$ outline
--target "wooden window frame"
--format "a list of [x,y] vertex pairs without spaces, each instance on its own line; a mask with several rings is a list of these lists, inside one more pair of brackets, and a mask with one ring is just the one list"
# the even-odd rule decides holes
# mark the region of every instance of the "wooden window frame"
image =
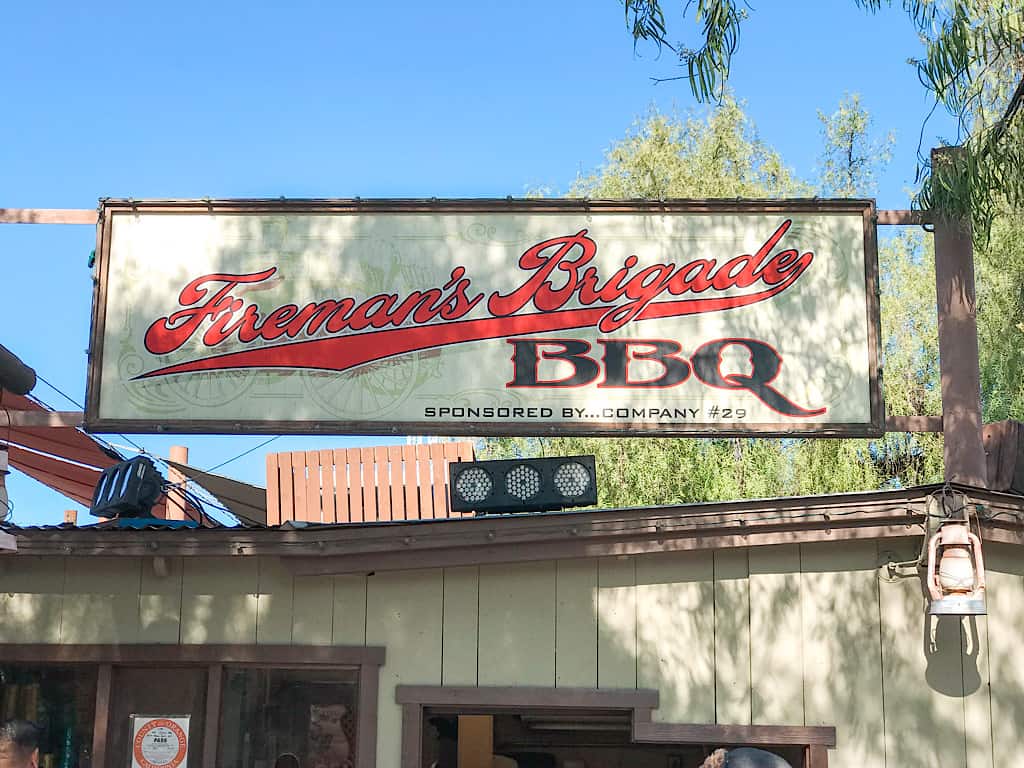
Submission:
[[632,715],[631,741],[635,744],[701,745],[706,744],[740,744],[765,747],[803,747],[805,768],[828,768],[828,747],[835,747],[837,730],[832,726],[791,726],[660,723],[652,720],[651,713],[658,706],[659,694],[655,690],[621,689],[504,687],[447,687],[398,685],[395,694],[396,702],[402,707],[401,768],[422,768],[422,756],[424,711],[470,715],[499,714],[518,709],[569,710],[591,709],[626,711]]
[[114,763],[108,758],[106,749],[113,668],[121,666],[168,665],[206,668],[207,673],[206,717],[204,722],[202,768],[217,768],[222,695],[223,673],[225,666],[246,666],[264,668],[326,668],[349,667],[358,669],[357,756],[355,768],[376,768],[377,717],[380,668],[385,662],[385,649],[381,647],[339,646],[168,645],[88,645],[0,644],[0,658],[6,664],[57,664],[66,666],[89,665],[98,667],[92,755],[94,768],[106,768]]

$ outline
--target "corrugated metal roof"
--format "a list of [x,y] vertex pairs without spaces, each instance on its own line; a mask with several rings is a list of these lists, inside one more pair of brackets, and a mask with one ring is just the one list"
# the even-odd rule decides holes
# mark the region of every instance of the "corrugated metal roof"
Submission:
[[[110,520],[104,520],[84,525],[78,525],[71,523],[64,523],[56,525],[37,525],[21,526],[10,523],[0,523],[0,530],[10,533],[34,531],[55,531],[100,530],[165,531],[186,529],[191,530],[200,529],[198,523],[192,520],[165,520],[157,518],[119,518]],[[242,529],[247,526],[237,526]]]

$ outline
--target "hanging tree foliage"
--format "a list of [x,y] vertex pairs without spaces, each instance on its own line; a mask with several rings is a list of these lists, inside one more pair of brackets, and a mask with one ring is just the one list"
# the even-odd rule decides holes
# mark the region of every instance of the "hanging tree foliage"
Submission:
[[[986,242],[996,215],[1004,208],[1024,209],[1024,86],[1024,5],[1018,0],[903,0],[898,4],[906,13],[924,44],[924,55],[910,62],[916,69],[922,84],[934,97],[935,103],[950,112],[958,121],[962,150],[940,167],[932,167],[929,158],[922,157],[916,206],[957,221],[972,219],[979,241]],[[685,79],[699,102],[721,102],[749,6],[741,0],[623,0],[627,23],[636,44],[647,40],[676,54],[685,74],[673,79]],[[893,0],[852,0],[870,13],[895,4]],[[681,27],[695,26],[696,46],[679,42]]]
[[[598,466],[600,506],[630,506],[852,491],[931,482],[941,478],[942,436],[895,433],[876,441],[859,439],[691,438],[489,438],[480,442],[480,458],[543,455],[595,454]],[[680,117],[652,111],[607,151],[604,164],[574,182],[569,195],[596,198],[744,197],[759,198],[813,195],[824,191],[858,197],[872,194],[875,177],[891,145],[891,137],[873,138],[870,117],[856,95],[845,98],[833,113],[819,115],[822,125],[821,178],[816,186],[797,177],[773,148],[762,141],[742,106],[728,94],[705,116]],[[885,395],[889,413],[905,415],[939,413],[934,279],[928,245],[918,232],[881,247],[883,352]]]

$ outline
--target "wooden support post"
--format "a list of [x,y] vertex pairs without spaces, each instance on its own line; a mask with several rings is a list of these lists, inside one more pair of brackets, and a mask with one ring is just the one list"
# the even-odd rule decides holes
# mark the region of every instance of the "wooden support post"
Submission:
[[64,523],[73,525],[77,525],[77,510],[72,509],[70,510],[64,510]]
[[809,745],[806,750],[805,764],[807,768],[828,768],[828,751],[826,747],[822,745]]
[[[96,768],[107,768],[108,764],[106,751],[111,701],[112,669],[111,664],[101,664],[98,669],[97,676],[97,683],[93,730],[92,757],[92,765]],[[111,760],[111,765],[115,762]]]
[[[171,490],[167,496],[167,520],[186,520],[185,498],[182,493]],[[171,446],[169,460],[182,464],[188,464],[188,448],[183,446]],[[172,466],[168,471],[168,481],[172,484],[179,484],[183,489],[187,478],[183,473]]]
[[206,707],[203,742],[202,759],[202,768],[216,768],[219,750],[219,728],[221,712],[222,684],[224,668],[222,664],[212,664],[208,668]]
[[[979,359],[976,319],[976,301],[971,227],[969,222],[949,222],[936,217],[934,233],[941,391],[943,413],[945,479],[977,487],[986,486],[986,468],[982,437]],[[932,150],[933,175],[944,164],[953,163],[961,148],[947,147]]]

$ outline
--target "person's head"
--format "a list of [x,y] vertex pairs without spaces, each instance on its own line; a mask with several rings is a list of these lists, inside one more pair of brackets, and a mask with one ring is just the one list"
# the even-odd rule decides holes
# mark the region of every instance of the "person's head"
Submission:
[[724,768],[727,762],[725,762],[727,753],[725,749],[717,749],[710,755],[709,755],[701,765],[700,768]]
[[39,729],[33,724],[24,720],[8,720],[0,724],[0,768],[38,768],[39,762]]
[[727,750],[723,749],[715,750],[705,761],[701,768],[791,768],[790,764],[778,755],[761,749],[746,747],[742,747]]
[[[300,764],[296,755],[292,753],[282,753],[275,759],[274,768],[300,768]],[[0,768],[4,768],[1,765]]]

